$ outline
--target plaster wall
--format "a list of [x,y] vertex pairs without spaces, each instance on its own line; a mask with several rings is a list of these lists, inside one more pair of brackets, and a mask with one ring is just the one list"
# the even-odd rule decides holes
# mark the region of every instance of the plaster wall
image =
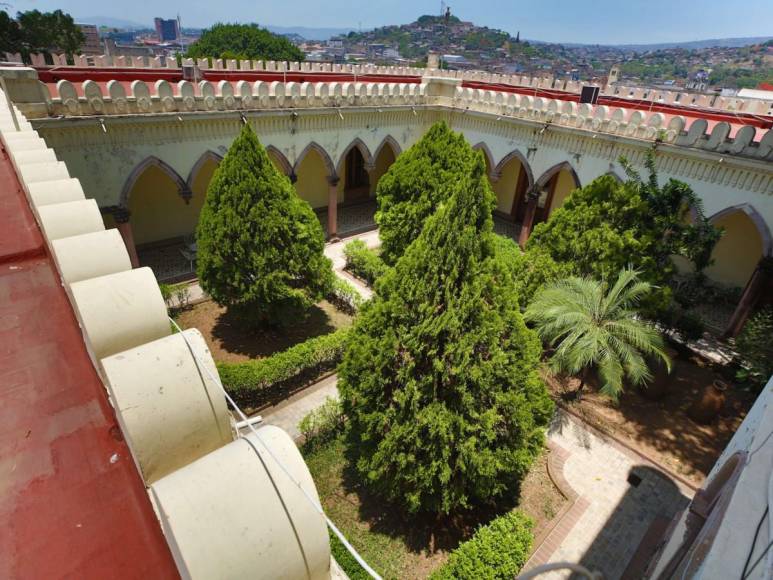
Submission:
[[715,220],[714,225],[724,228],[724,234],[716,246],[712,255],[716,262],[706,270],[707,276],[725,285],[735,287],[744,287],[763,254],[763,242],[752,220],[743,211],[738,211]]
[[499,180],[491,185],[497,197],[497,210],[503,213],[510,215],[513,208],[513,204],[515,196],[515,192],[519,179],[520,174],[523,170],[522,165],[519,160],[513,159],[502,168]]

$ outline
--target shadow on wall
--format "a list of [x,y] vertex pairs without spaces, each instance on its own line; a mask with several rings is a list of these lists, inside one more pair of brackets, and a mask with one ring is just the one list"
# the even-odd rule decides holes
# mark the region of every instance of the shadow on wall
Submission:
[[588,569],[602,572],[606,580],[637,580],[642,578],[648,560],[653,555],[669,524],[676,513],[688,505],[689,499],[683,495],[675,483],[660,471],[646,465],[636,465],[630,469],[627,477],[628,489],[593,541],[579,563]]

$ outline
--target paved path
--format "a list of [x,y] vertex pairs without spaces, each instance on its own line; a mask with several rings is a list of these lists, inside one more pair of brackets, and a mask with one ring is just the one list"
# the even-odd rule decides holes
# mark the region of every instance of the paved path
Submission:
[[[567,455],[563,471],[564,478],[579,496],[578,503],[566,522],[561,522],[545,540],[548,551],[536,552],[527,567],[547,562],[569,562],[580,563],[589,569],[602,571],[606,580],[620,579],[651,524],[659,517],[670,518],[687,504],[693,492],[670,479],[651,464],[612,440],[599,435],[577,419],[558,411],[550,428],[548,436],[551,443],[565,450]],[[569,574],[553,573],[542,578],[567,578]]]
[[304,416],[313,410],[321,406],[328,397],[338,398],[337,375],[334,374],[275,406],[260,413],[263,419],[262,424],[274,425],[280,427],[289,433],[293,439],[298,439],[300,435],[298,424]]
[[345,245],[354,240],[363,240],[368,248],[375,248],[379,247],[381,242],[377,231],[372,231],[346,238],[334,244],[327,244],[324,251],[325,255],[333,262],[333,270],[338,277],[350,283],[360,294],[366,300],[370,299],[374,292],[365,284],[356,278],[343,271],[346,261],[343,252]]

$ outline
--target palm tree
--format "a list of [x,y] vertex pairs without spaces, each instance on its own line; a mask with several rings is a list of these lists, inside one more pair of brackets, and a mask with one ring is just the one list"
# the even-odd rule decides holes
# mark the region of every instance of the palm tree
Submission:
[[588,278],[572,277],[545,287],[526,309],[525,318],[534,324],[542,340],[556,349],[550,361],[551,370],[579,376],[580,384],[576,392],[579,397],[585,384],[588,371],[593,366],[597,367],[602,384],[601,392],[616,400],[623,389],[624,377],[638,386],[652,378],[646,359],[661,359],[670,373],[671,362],[665,351],[661,335],[651,323],[640,318],[636,308],[640,300],[652,290],[652,285],[639,279],[637,271],[626,268],[619,273],[617,280],[610,289],[607,284]]

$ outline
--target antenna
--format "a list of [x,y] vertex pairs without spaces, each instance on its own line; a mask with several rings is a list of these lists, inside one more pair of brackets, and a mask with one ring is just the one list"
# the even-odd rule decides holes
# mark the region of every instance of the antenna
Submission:
[[441,17],[444,16],[446,8],[446,4],[444,0],[441,0],[440,5],[440,15]]

